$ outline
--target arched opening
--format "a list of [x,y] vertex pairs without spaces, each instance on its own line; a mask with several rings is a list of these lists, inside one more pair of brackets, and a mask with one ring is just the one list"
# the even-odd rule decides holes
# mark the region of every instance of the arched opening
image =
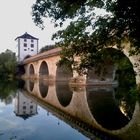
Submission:
[[33,64],[31,64],[29,68],[29,74],[31,75],[35,74],[35,72]]
[[69,80],[73,77],[73,73],[72,68],[66,68],[66,66],[62,65],[63,66],[58,65],[57,67],[56,74],[56,81],[60,81],[69,82]]
[[46,62],[44,61],[43,61],[40,66],[39,71],[39,76],[42,77],[50,75],[49,74],[48,66]]
[[70,90],[69,85],[59,84],[57,84],[56,87],[56,91],[57,97],[59,101],[60,104],[64,107],[68,106],[70,103],[72,98],[73,92]]
[[39,81],[39,90],[42,98],[45,98],[47,96],[48,92],[48,88],[50,87],[46,84],[45,85],[45,81]]
[[[128,57],[120,50],[119,50],[112,48],[107,48],[98,52],[97,56],[97,60],[95,64],[94,62],[93,68],[92,66],[87,72],[87,83],[101,84],[110,84],[112,85],[117,84],[115,85],[122,83],[120,79],[120,78],[123,79],[123,78],[129,81],[126,82],[132,84],[133,86],[136,85],[136,81],[135,74],[132,63],[130,61]],[[129,78],[130,80],[128,80],[128,76]],[[127,85],[130,86],[129,84]]]
[[114,84],[116,83],[117,84],[115,77],[116,68],[114,64],[109,64],[104,67],[105,71],[102,73],[98,73],[98,70],[95,68],[91,68],[93,69],[88,70],[87,81],[87,83],[91,83],[95,84],[93,83],[98,84],[105,84],[105,83],[109,84],[113,83],[111,84],[115,83]]
[[30,58],[32,56],[28,54],[28,55],[25,56],[24,60]]

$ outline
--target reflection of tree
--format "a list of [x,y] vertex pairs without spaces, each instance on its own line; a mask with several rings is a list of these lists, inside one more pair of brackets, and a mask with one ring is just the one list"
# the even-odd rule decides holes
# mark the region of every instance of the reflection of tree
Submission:
[[121,58],[119,62],[118,60],[118,68],[116,73],[118,81],[119,81],[119,86],[117,90],[116,91],[117,95],[116,93],[116,98],[118,101],[118,103],[123,110],[126,115],[131,118],[132,116],[135,105],[135,103],[138,98],[138,94],[135,77],[135,73],[133,69],[133,67],[127,58],[123,58],[122,60]]
[[7,104],[11,103],[12,99],[15,95],[17,88],[17,82],[13,81],[0,81],[0,99],[2,100]]
[[131,118],[133,114],[134,109],[136,101],[138,96],[137,95],[136,88],[130,89],[127,87],[119,87],[117,91],[116,98],[120,107],[121,108],[122,108],[125,115],[127,115],[127,117]]

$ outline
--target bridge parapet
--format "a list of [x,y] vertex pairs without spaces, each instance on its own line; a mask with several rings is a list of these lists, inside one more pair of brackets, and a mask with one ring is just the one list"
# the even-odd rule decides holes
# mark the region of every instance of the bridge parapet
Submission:
[[57,55],[59,55],[59,54],[62,49],[60,48],[56,48],[49,50],[45,52],[37,54],[31,57],[24,60],[23,63],[23,64],[27,64],[35,61],[39,61],[38,60],[50,57]]

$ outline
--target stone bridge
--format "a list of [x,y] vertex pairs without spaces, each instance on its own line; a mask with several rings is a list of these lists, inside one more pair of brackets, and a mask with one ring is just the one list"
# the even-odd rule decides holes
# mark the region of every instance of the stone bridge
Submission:
[[[29,78],[37,79],[41,78],[46,79],[52,81],[57,81],[74,82],[84,84],[118,84],[116,83],[118,82],[114,81],[115,75],[115,70],[114,66],[109,65],[107,69],[108,70],[108,74],[104,77],[104,81],[96,74],[95,73],[93,69],[93,71],[88,73],[88,77],[87,75],[79,76],[77,72],[71,70],[67,70],[64,68],[56,65],[57,63],[60,59],[60,55],[61,48],[57,48],[38,54],[33,56],[29,58],[24,60],[23,63],[25,71],[25,74],[21,76],[26,79]],[[138,86],[140,83],[140,56],[129,56],[129,43],[124,43],[126,44],[122,44],[123,52],[129,59],[133,66],[133,68],[136,73],[136,82]],[[115,45],[113,48],[117,49],[116,48]]]

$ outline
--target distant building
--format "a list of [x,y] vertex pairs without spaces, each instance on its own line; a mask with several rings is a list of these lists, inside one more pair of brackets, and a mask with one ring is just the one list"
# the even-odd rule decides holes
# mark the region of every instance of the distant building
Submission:
[[24,60],[25,58],[29,57],[38,53],[38,43],[39,39],[35,37],[32,36],[26,32],[26,33],[22,35],[17,37],[15,40],[18,41],[18,60],[19,62]]

